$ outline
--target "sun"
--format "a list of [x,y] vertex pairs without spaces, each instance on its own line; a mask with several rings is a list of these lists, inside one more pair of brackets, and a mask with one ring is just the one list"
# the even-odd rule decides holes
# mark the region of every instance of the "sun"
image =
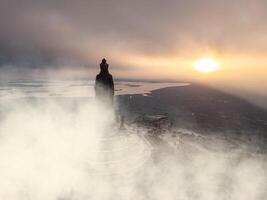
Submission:
[[203,58],[198,60],[193,63],[193,67],[198,71],[204,73],[209,73],[217,71],[220,67],[220,64],[216,61],[213,59],[207,58]]

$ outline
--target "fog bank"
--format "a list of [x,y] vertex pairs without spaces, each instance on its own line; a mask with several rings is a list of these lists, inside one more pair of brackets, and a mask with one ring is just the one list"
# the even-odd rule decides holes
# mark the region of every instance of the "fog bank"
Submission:
[[0,199],[12,200],[23,199],[31,200],[104,199],[177,199],[210,200],[215,199],[252,200],[260,200],[265,199],[267,186],[266,159],[264,152],[258,151],[256,146],[248,146],[241,141],[226,141],[219,137],[206,137],[184,130],[174,130],[164,133],[159,137],[161,142],[155,145],[148,137],[148,131],[144,128],[137,128],[135,124],[127,125],[126,129],[119,131],[116,127],[116,122],[113,110],[91,100],[51,99],[31,99],[26,98],[9,101],[1,100],[0,121]]

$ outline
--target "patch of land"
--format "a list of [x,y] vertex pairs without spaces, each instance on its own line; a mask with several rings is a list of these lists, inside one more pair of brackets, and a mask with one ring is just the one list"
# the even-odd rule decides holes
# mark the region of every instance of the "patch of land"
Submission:
[[189,85],[186,87],[170,87],[152,91],[148,96],[138,95],[125,95],[117,97],[118,102],[121,112],[126,116],[127,120],[131,121],[137,116],[148,114],[154,115],[159,114],[167,114],[173,122],[175,126],[195,130],[206,133],[211,132],[235,133],[239,134],[246,132],[253,134],[267,134],[267,111],[264,110],[242,99],[215,89],[200,85]]

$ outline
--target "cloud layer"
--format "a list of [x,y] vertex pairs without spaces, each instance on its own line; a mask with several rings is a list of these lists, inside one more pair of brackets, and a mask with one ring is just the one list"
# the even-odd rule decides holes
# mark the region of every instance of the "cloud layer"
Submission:
[[[0,21],[1,32],[0,37],[0,66],[9,65],[38,67],[79,66],[91,67],[103,55],[115,58],[115,55],[132,54],[162,56],[176,54],[191,54],[198,50],[202,50],[211,48],[218,52],[233,51],[248,53],[257,53],[266,50],[265,23],[267,7],[266,2],[262,0],[251,1],[243,0],[232,1],[228,0],[212,0],[196,1],[192,0],[144,1],[121,1],[117,0],[105,1],[94,0],[86,1],[80,0],[76,1],[66,0],[51,1],[15,0],[1,0]],[[115,60],[119,63],[123,65],[122,61]]]
[[[35,99],[35,100],[24,98],[11,101],[4,101],[0,109],[0,198],[7,200],[56,200],[77,199],[81,200],[90,199],[96,200],[125,199],[151,199],[155,200],[170,199],[210,200],[217,199],[242,200],[261,200],[266,198],[266,156],[261,148],[257,148],[257,141],[247,143],[244,137],[223,139],[223,133],[211,135],[200,135],[189,130],[175,129],[171,131],[166,131],[160,136],[149,136],[150,129],[136,127],[134,123],[119,132],[114,123],[114,113],[111,109],[100,106],[96,102],[87,100],[82,102],[76,99],[70,100]],[[251,139],[257,138],[257,134],[251,133]],[[149,137],[151,141],[143,139]]]

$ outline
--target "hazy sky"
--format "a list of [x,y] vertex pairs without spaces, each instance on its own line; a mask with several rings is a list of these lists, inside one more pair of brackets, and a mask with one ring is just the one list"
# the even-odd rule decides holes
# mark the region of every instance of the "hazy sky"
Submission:
[[[257,77],[256,85],[259,86],[260,82],[265,81],[267,61],[264,57],[267,49],[267,26],[266,22],[267,16],[267,0],[155,0],[151,1],[145,0],[105,0],[0,0],[0,66],[7,71],[17,67],[22,71],[28,68],[53,70],[58,69],[66,73],[94,74],[102,57],[107,57],[113,73],[116,77],[125,78],[168,79],[176,80],[181,78],[208,79],[219,81],[237,81],[252,82],[251,77]],[[210,56],[216,58],[222,65],[221,70],[209,76],[203,75],[192,70],[192,62],[203,56]]]

